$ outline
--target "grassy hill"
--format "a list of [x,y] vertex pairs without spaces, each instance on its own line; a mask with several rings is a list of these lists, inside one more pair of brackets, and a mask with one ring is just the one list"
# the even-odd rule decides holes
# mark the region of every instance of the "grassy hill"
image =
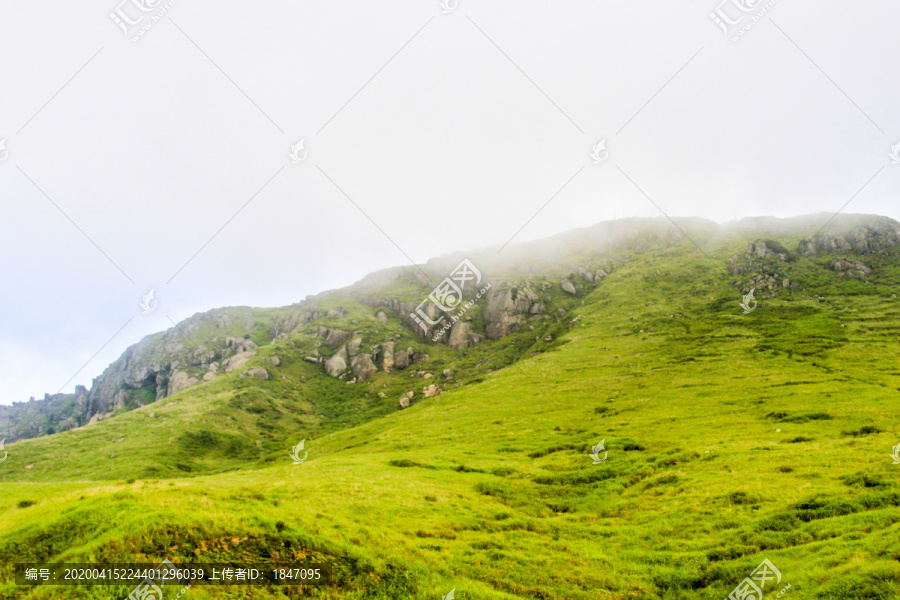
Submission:
[[[779,231],[765,224],[716,234],[688,229],[692,240],[647,239],[615,248],[616,270],[597,284],[585,281],[574,297],[551,291],[554,312],[507,337],[460,350],[416,339],[391,315],[389,324],[376,325],[375,309],[341,292],[329,298],[357,328],[380,327],[430,355],[407,371],[376,374],[363,384],[349,385],[302,359],[310,350],[304,331],[262,347],[249,365],[267,365],[269,380],[241,378],[237,371],[95,425],[7,446],[9,457],[0,470],[0,598],[123,598],[131,588],[17,587],[10,579],[16,562],[202,562],[290,560],[311,557],[333,566],[334,583],[320,588],[192,587],[184,598],[323,598],[440,598],[454,588],[456,599],[722,599],[766,557],[780,569],[790,596],[840,600],[900,598],[900,465],[891,464],[890,449],[900,441],[900,259],[896,250],[801,253],[794,250],[810,234],[791,225]],[[778,287],[762,287],[756,311],[744,315],[738,305],[749,281],[778,274]],[[863,261],[871,272],[856,279],[836,260]],[[289,448],[305,437],[308,460],[292,465]],[[587,453],[604,439],[608,458],[595,466]],[[409,389],[416,392],[411,408],[398,411],[397,398]],[[440,380],[445,393],[425,399],[422,387]],[[545,280],[559,282],[554,270],[566,261],[554,259]],[[787,254],[758,252],[760,239]],[[573,265],[592,256],[567,248]]]

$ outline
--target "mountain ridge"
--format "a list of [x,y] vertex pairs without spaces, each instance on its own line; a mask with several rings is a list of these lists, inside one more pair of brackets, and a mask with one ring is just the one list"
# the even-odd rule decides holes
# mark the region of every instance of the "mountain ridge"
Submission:
[[[702,218],[678,218],[678,223],[662,218],[607,221],[537,240],[510,245],[502,255],[492,247],[446,254],[419,265],[390,267],[369,274],[350,286],[313,295],[297,303],[277,308],[224,307],[197,313],[168,329],[149,335],[129,347],[87,387],[79,384],[73,394],[46,394],[43,399],[0,406],[0,428],[5,429],[8,442],[70,430],[164,399],[187,387],[210,382],[220,369],[230,371],[243,366],[259,349],[313,321],[329,316],[329,309],[320,310],[318,304],[348,297],[373,308],[390,310],[412,334],[421,335],[415,311],[433,285],[465,258],[481,268],[492,285],[489,294],[465,321],[456,322],[440,342],[457,349],[469,348],[485,339],[501,339],[524,326],[527,319],[546,313],[539,294],[548,290],[546,281],[540,290],[518,284],[537,272],[559,277],[564,293],[575,296],[579,286],[593,284],[612,272],[623,253],[679,243],[687,233],[692,244],[718,244],[740,235],[754,235],[745,257],[733,256],[726,267],[743,293],[757,288],[757,295],[772,296],[782,287],[798,286],[779,268],[795,256],[814,257],[827,253],[861,257],[887,251],[900,246],[900,222],[876,215],[830,215],[824,213],[788,218],[750,217],[720,225]],[[341,358],[355,378],[384,366],[385,353],[391,363],[396,349],[402,369],[409,365],[408,349],[390,347]],[[835,259],[830,268],[849,277],[864,279],[870,269],[861,261]],[[788,237],[795,246],[792,251],[779,243],[766,245],[763,235]],[[437,319],[439,310],[431,303],[425,307],[428,318]],[[342,342],[351,338],[351,329],[337,329]],[[317,354],[312,357],[328,372],[325,357]],[[319,335],[326,341],[337,339],[319,327]],[[767,271],[765,276],[752,276],[754,269]]]

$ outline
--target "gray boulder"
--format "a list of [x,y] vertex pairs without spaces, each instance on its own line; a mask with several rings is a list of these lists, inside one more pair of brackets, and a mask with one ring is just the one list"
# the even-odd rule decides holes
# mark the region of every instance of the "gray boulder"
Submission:
[[483,339],[481,335],[474,332],[470,323],[461,320],[454,323],[451,329],[448,344],[451,348],[462,349],[470,347],[478,343]]
[[332,329],[327,329],[327,333],[325,339],[326,344],[331,345],[336,345],[341,344],[349,338],[351,334],[350,332],[336,328]]
[[244,365],[250,360],[256,356],[256,351],[245,351],[247,352],[242,352],[225,360],[222,364],[224,371],[229,372]]
[[252,377],[257,379],[266,380],[268,379],[268,373],[265,368],[261,367],[254,367],[242,373],[241,373],[240,377]]
[[830,264],[830,268],[836,272],[842,277],[853,279],[862,279],[868,276],[871,272],[871,268],[860,261],[856,260],[840,259],[835,259]]
[[325,361],[324,367],[327,374],[332,377],[338,377],[347,370],[348,355],[346,346],[342,346],[337,352]]
[[400,370],[407,368],[410,363],[409,354],[406,350],[397,351],[394,355],[394,368]]
[[351,359],[351,368],[353,373],[359,381],[364,381],[377,371],[377,369],[373,363],[370,354],[362,353],[355,356]]
[[172,395],[186,388],[199,382],[199,380],[193,377],[190,377],[185,371],[180,371],[174,374],[169,381],[167,395]]
[[381,362],[382,368],[385,373],[389,373],[393,371],[395,358],[394,355],[395,342],[385,342],[381,344]]
[[225,341],[227,347],[237,354],[254,350],[258,348],[257,344],[251,340],[232,336],[228,336]]

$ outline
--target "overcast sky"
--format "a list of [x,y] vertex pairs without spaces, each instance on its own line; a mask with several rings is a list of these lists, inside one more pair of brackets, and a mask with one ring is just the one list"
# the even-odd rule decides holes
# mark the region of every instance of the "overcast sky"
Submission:
[[[447,0],[444,13],[439,0],[218,2],[179,0],[135,41],[131,41],[166,5],[142,0],[93,0],[78,3],[0,2],[0,186],[0,405],[86,385],[129,345],[196,312],[229,305],[280,306],[327,289],[349,285],[373,270],[480,246],[528,240],[623,216],[660,216],[636,184],[672,217],[694,215],[722,221],[753,215],[785,216],[843,210],[900,217],[900,169],[888,155],[900,138],[899,4],[893,0],[855,2],[780,0],[735,42],[710,17],[718,0],[620,2]],[[720,7],[734,34],[765,6],[756,0],[742,0],[755,9],[744,13],[730,0]],[[138,302],[154,287],[159,308],[144,316]],[[592,147],[605,138],[609,157],[594,165]],[[291,147],[304,139],[303,161],[292,165]],[[117,11],[131,23],[126,34],[109,15]]]

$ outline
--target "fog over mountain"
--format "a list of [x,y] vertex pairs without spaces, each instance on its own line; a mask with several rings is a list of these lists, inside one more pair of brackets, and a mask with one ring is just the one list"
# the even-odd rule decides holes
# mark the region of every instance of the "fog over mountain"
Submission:
[[[0,8],[0,79],[6,92],[0,100],[0,293],[4,307],[0,341],[0,405],[86,386],[129,346],[194,314],[225,306],[286,306],[312,294],[353,284],[371,272],[476,248],[504,248],[499,257],[517,257],[517,244],[624,217],[697,218],[720,224],[748,217],[854,213],[900,218],[900,167],[888,156],[900,137],[897,25],[900,9],[896,3],[777,3],[735,43],[710,18],[716,2],[682,5],[658,0],[642,3],[461,2],[445,14],[439,2],[391,2],[272,3],[251,9],[245,4],[177,2],[135,43],[109,16],[118,6],[14,4]],[[145,315],[138,304],[152,288],[159,306]],[[591,154],[604,139],[607,155],[597,165]],[[294,164],[290,154],[302,138],[304,159]]]

